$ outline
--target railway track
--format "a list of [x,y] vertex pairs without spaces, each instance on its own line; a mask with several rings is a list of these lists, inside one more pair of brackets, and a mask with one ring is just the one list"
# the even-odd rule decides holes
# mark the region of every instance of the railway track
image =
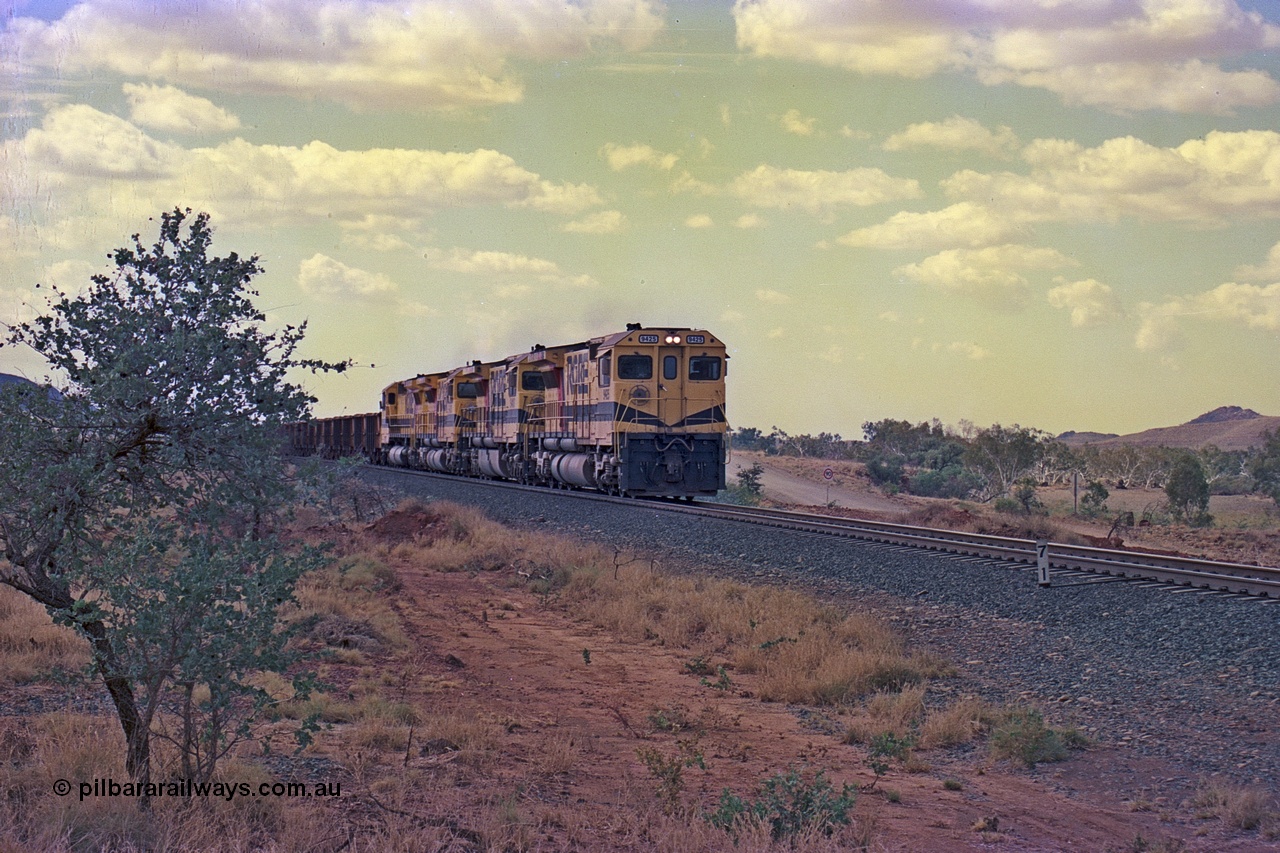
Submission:
[[[1061,580],[1096,575],[1098,580],[1144,580],[1183,587],[1265,597],[1280,601],[1280,569],[1242,564],[1064,544],[821,515],[799,511],[735,506],[704,501],[682,502],[624,498],[577,490],[555,490],[500,481],[465,479],[469,482],[495,488],[523,490],[545,495],[551,493],[574,499],[597,501],[773,527],[813,535],[838,537],[982,558],[1038,568],[1040,585],[1053,585],[1055,575]],[[404,475],[460,482],[458,477],[406,469],[379,468]]]

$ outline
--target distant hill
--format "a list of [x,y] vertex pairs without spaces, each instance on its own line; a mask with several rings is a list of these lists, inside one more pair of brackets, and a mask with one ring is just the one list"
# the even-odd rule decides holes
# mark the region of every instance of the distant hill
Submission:
[[[23,377],[6,373],[0,373],[0,388],[7,386],[34,386],[37,384]],[[49,398],[56,401],[62,399],[62,394],[52,387],[48,387],[48,392]]]
[[1119,437],[1118,434],[1111,433],[1085,432],[1069,431],[1056,436],[1058,439],[1069,446],[1076,447],[1099,442],[1105,440]]
[[1128,435],[1121,435],[1080,432],[1065,432],[1058,438],[1070,446],[1161,446],[1197,449],[1207,445],[1214,445],[1223,450],[1244,450],[1261,445],[1264,433],[1280,429],[1280,417],[1262,415],[1252,410],[1234,406],[1224,406],[1205,413],[1181,425],[1151,429]]

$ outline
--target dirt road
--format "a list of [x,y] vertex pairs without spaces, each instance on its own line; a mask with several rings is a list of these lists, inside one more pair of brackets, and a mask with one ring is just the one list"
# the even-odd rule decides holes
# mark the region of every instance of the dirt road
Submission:
[[759,461],[765,470],[761,480],[765,497],[780,503],[819,507],[828,505],[866,511],[900,513],[906,511],[907,505],[902,501],[844,485],[841,478],[835,477],[830,485],[809,480],[783,470],[771,463],[769,457],[760,454],[734,453],[728,466],[727,477],[730,483],[736,482],[737,473]]

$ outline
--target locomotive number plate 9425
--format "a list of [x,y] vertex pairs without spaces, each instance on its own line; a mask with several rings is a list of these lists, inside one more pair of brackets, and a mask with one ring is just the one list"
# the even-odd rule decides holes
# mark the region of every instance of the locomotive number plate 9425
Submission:
[[689,335],[685,337],[688,344],[705,344],[705,336],[701,335]]
[[641,334],[639,337],[639,343],[644,344],[655,344],[659,342],[659,336],[651,334]]

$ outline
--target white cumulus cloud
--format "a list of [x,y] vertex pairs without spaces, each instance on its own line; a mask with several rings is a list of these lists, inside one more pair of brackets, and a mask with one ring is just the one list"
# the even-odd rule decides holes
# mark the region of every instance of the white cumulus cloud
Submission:
[[1236,268],[1233,275],[1238,279],[1254,281],[1260,280],[1275,281],[1280,281],[1280,243],[1276,243],[1269,250],[1265,261],[1259,265],[1242,265]]
[[569,4],[554,0],[471,0],[465,3],[434,0],[340,2],[336,0],[258,0],[252,3],[213,2],[200,5],[198,25],[192,25],[190,4],[143,4],[104,0],[83,0],[54,22],[18,17],[8,23],[0,53],[19,57],[26,70],[81,74],[103,71],[212,91],[289,95],[335,100],[358,110],[377,107],[430,110],[509,104],[523,98],[523,83],[508,65],[513,60],[582,57],[603,44],[631,52],[646,47],[665,28],[660,6],[652,0],[585,0]]
[[57,178],[61,175],[79,175],[96,179],[105,177],[147,179],[166,177],[174,174],[185,155],[182,149],[156,140],[128,121],[82,104],[59,106],[46,115],[41,127],[32,129],[20,143],[7,143],[6,148],[12,147],[33,166],[46,170],[45,178]]
[[809,136],[813,134],[816,122],[816,118],[804,116],[798,109],[793,108],[784,113],[779,120],[783,129],[792,134],[802,136]]
[[1049,221],[1113,221],[1126,216],[1148,221],[1178,221],[1214,225],[1242,216],[1268,218],[1280,217],[1280,133],[1271,130],[1212,131],[1203,138],[1189,140],[1175,147],[1161,147],[1130,136],[1109,139],[1091,149],[1073,141],[1044,139],[1032,142],[1022,151],[1031,173],[959,171],[941,183],[950,198],[990,206],[1024,222]]
[[384,274],[370,272],[347,265],[321,253],[316,253],[312,257],[302,261],[299,267],[298,278],[299,288],[305,293],[329,301],[341,301],[348,298],[366,298],[394,293],[398,288],[396,283]]
[[183,134],[224,133],[240,129],[241,123],[237,117],[207,99],[191,95],[175,87],[126,83],[123,87],[131,108],[130,119],[137,124],[157,130]]
[[889,249],[920,248],[974,248],[1008,242],[1024,230],[1014,222],[986,207],[968,202],[960,202],[941,210],[918,213],[906,211],[895,214],[883,223],[856,229],[838,238],[837,242],[847,246]]
[[1161,303],[1145,303],[1139,307],[1141,320],[1135,343],[1139,350],[1158,351],[1172,349],[1183,344],[1183,325],[1188,322],[1224,322],[1268,332],[1280,332],[1280,283],[1265,286],[1227,282],[1207,291],[1187,296],[1178,296]]
[[625,215],[616,210],[598,211],[581,219],[566,223],[563,227],[564,231],[572,233],[595,234],[607,234],[618,233],[626,229],[627,223]]
[[680,158],[675,154],[661,152],[646,144],[623,145],[609,143],[601,148],[601,153],[613,171],[620,171],[631,167],[642,166],[664,170],[671,170]]
[[946,351],[970,360],[982,360],[990,357],[991,352],[985,348],[975,343],[966,341],[954,341],[946,345]]
[[565,273],[555,261],[515,253],[492,250],[472,250],[457,248],[447,251],[431,247],[424,254],[430,266],[436,269],[499,279],[508,293],[525,292],[518,288],[531,282],[559,287],[592,287],[597,284],[590,275]]
[[894,270],[895,274],[946,291],[971,297],[1003,310],[1017,310],[1026,306],[1030,297],[1030,285],[1022,272],[1060,268],[1075,265],[1072,260],[1054,249],[1011,244],[973,250],[965,249],[946,250],[916,263],[904,265]]
[[889,151],[899,151],[917,148],[931,148],[959,152],[975,152],[1002,158],[1016,150],[1019,144],[1018,136],[1007,126],[1001,126],[993,131],[975,120],[959,116],[953,116],[941,122],[925,122],[909,125],[906,129],[888,137],[882,147]]
[[[237,138],[209,147],[186,148],[155,139],[133,123],[82,104],[57,106],[23,137],[0,142],[0,163],[5,164],[7,201],[16,209],[35,207],[48,211],[40,239],[68,243],[95,238],[93,221],[101,220],[117,231],[116,219],[132,221],[178,203],[206,210],[224,224],[250,220],[260,223],[299,222],[331,217],[339,224],[359,224],[371,216],[411,222],[442,208],[491,206],[573,216],[601,203],[594,186],[552,182],[519,165],[513,158],[495,150],[453,151],[386,149],[343,150],[317,140],[301,146],[259,145]],[[48,207],[46,195],[54,187],[63,205]],[[129,179],[124,184],[105,179]]]
[[986,85],[1014,84],[1052,91],[1066,103],[1091,105],[1117,111],[1159,110],[1221,114],[1280,101],[1280,83],[1263,70],[1240,66],[1236,60],[1280,46],[1280,28],[1232,0],[1132,0],[1128,2],[1094,2],[958,0],[921,3],[891,3],[873,0],[739,0],[734,9],[739,49],[760,55],[832,66],[860,73],[920,78],[946,71],[969,73]]
[[1093,279],[1069,282],[1059,277],[1057,285],[1047,292],[1047,298],[1050,305],[1057,309],[1070,311],[1070,321],[1072,326],[1081,327],[1100,324],[1122,316],[1123,312],[1118,299],[1110,286]]
[[816,214],[823,214],[842,206],[867,206],[895,200],[920,198],[923,193],[917,180],[892,177],[879,168],[861,167],[839,172],[822,170],[812,171],[781,168],[762,164],[752,171],[740,175],[731,182],[730,192],[753,206],[800,210]]

